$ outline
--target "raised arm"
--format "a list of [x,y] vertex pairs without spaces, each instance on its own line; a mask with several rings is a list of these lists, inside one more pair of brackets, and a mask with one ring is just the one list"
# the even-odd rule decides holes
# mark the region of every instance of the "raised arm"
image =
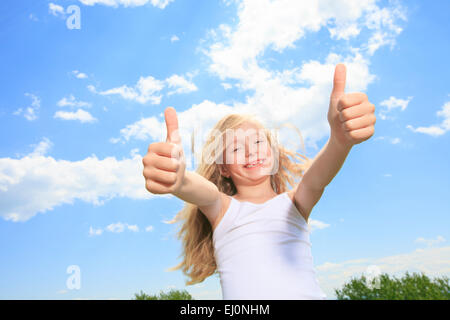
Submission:
[[363,93],[353,93],[345,94],[346,72],[345,64],[338,64],[335,69],[333,84],[333,90],[330,97],[330,103],[329,110],[327,115],[331,130],[330,138],[327,143],[314,159],[312,164],[294,190],[294,201],[302,214],[307,217],[324,192],[324,188],[328,185],[337,174],[341,168],[352,147],[370,138],[374,133],[374,127],[376,120],[374,113],[375,109],[374,105],[368,101],[367,95]]
[[170,107],[165,110],[165,119],[167,130],[167,135],[166,142],[158,142],[150,144],[147,154],[143,158],[144,169],[143,172],[146,182],[146,189],[150,192],[156,194],[166,194],[170,193],[185,201],[199,206],[200,210],[205,214],[212,225],[215,223],[217,216],[219,216],[226,201],[225,196],[219,192],[218,188],[213,183],[196,173],[192,172],[186,171],[185,159],[180,136],[178,129],[178,122],[175,109]]

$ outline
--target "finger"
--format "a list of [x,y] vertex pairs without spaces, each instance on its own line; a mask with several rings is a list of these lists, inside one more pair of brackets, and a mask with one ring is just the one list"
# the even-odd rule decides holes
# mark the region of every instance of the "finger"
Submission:
[[341,64],[336,65],[334,74],[333,85],[332,93],[331,95],[332,99],[337,99],[345,93],[346,77],[346,68],[344,64],[340,63]]
[[365,103],[358,105],[346,108],[339,112],[339,117],[341,121],[342,122],[346,121],[363,116],[363,115],[371,113],[373,114],[375,109],[375,106],[369,102],[365,102]]
[[166,184],[151,180],[146,180],[146,189],[150,192],[154,194],[162,194],[171,193],[171,186],[167,185]]
[[165,115],[165,119],[167,131],[167,135],[166,142],[172,142],[177,144],[181,143],[181,139],[179,134],[178,121],[176,111],[173,107],[170,107],[166,108],[164,113]]
[[349,93],[344,96],[340,99],[337,107],[339,111],[343,110],[350,107],[361,104],[369,100],[366,94],[361,92],[357,92],[355,93]]
[[148,179],[153,180],[151,181],[156,181],[163,184],[167,186],[171,186],[175,183],[177,178],[177,174],[174,172],[162,170],[154,168],[150,169],[152,170],[144,170],[144,176]]
[[156,153],[156,154],[161,156],[179,158],[180,156],[180,151],[181,153],[180,146],[165,142],[155,142],[157,143],[152,143],[149,147],[148,152]]
[[164,156],[158,156],[152,159],[152,163],[154,167],[161,170],[175,172],[179,169],[180,165],[179,161],[177,159],[171,158]]
[[350,138],[354,139],[355,140],[360,140],[358,143],[366,140],[370,138],[374,133],[374,127],[373,125],[369,125],[369,126],[348,132],[346,134],[350,136]]
[[361,117],[350,120],[343,122],[343,127],[346,131],[350,131],[357,130],[370,126],[375,124],[376,120],[375,115],[371,114],[369,114]]

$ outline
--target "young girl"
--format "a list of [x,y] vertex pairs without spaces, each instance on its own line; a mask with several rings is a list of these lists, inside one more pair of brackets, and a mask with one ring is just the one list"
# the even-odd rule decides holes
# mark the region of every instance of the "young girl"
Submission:
[[[255,118],[249,115],[232,114],[224,117],[215,125],[204,146],[201,161],[195,172],[186,171],[184,155],[178,130],[178,123],[175,110],[171,107],[165,110],[167,133],[166,142],[151,143],[147,154],[143,159],[147,190],[156,194],[170,193],[185,201],[186,205],[170,223],[184,220],[178,235],[183,241],[184,257],[182,262],[170,270],[182,269],[184,273],[192,279],[185,284],[190,285],[201,282],[211,275],[219,273],[223,299],[326,299],[317,281],[311,253],[308,219],[312,209],[323,193],[325,187],[338,172],[352,146],[370,138],[373,134],[375,121],[373,104],[369,103],[364,93],[345,94],[345,67],[341,64],[336,67],[328,117],[331,129],[330,140],[313,161],[278,144],[270,132]],[[302,179],[297,184],[293,179],[297,177]],[[291,160],[288,156],[297,159],[301,164]]]

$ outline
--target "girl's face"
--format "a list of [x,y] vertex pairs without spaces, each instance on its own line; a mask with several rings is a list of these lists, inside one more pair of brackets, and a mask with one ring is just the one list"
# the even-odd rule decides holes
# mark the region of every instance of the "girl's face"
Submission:
[[246,122],[231,132],[231,134],[226,136],[225,140],[226,146],[223,157],[224,164],[220,165],[221,172],[223,176],[231,178],[235,184],[246,184],[254,182],[259,182],[270,177],[273,164],[273,154],[266,135],[262,129],[250,122]]

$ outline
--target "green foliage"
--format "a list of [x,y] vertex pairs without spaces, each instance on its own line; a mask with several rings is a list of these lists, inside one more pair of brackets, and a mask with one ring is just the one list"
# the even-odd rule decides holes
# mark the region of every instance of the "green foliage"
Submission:
[[135,299],[133,300],[196,300],[185,290],[179,290],[171,289],[169,292],[165,293],[161,290],[159,294],[159,296],[155,295],[148,295],[141,290],[140,293],[136,293],[135,295]]
[[410,274],[406,271],[406,275],[399,279],[394,277],[390,278],[388,274],[383,273],[369,283],[369,282],[363,274],[360,278],[353,278],[340,289],[342,290],[334,289],[338,300],[450,300],[450,286],[448,277],[437,278],[430,280],[423,272]]

